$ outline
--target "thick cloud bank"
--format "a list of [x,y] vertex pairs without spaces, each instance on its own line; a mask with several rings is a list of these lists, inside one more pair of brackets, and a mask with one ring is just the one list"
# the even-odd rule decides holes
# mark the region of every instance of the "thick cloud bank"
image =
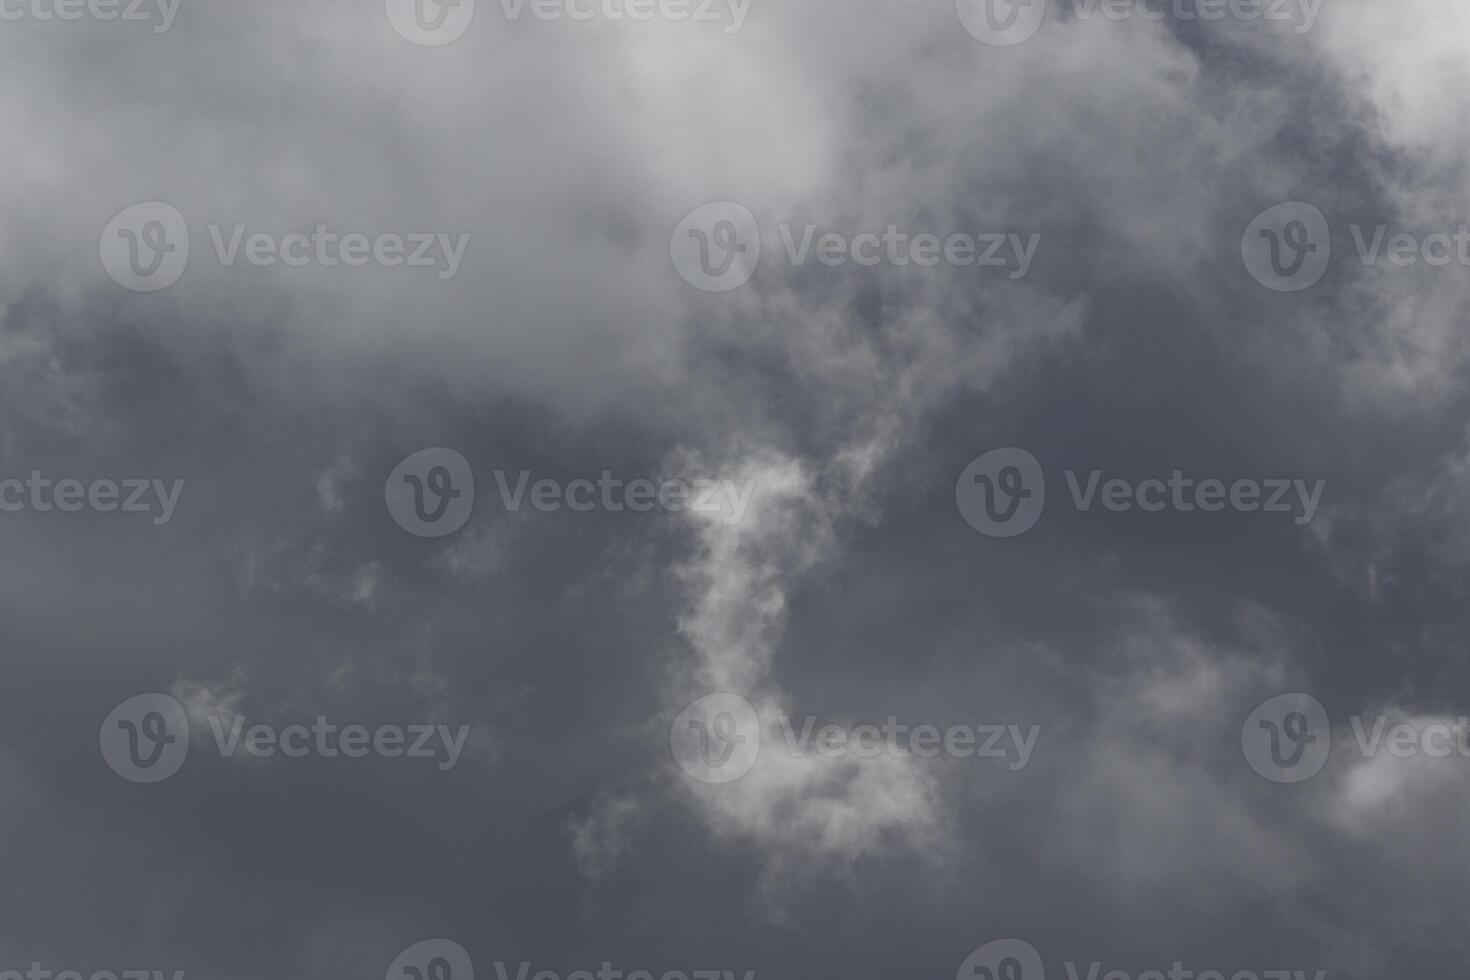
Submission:
[[0,2],[0,540],[8,557],[0,576],[0,979],[256,976],[462,980],[620,970],[622,976],[1055,978],[1299,974],[1343,980],[1438,978],[1463,969],[1470,747],[1467,279],[1470,268],[1470,10],[1433,0],[1030,0],[540,0]]

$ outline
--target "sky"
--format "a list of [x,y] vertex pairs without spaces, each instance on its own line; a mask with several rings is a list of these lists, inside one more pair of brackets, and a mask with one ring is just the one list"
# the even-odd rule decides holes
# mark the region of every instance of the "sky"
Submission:
[[530,0],[0,0],[0,666],[0,980],[506,980],[879,980],[1441,979],[1466,963],[1470,784],[1470,400],[1470,199],[1470,8],[1426,0]]

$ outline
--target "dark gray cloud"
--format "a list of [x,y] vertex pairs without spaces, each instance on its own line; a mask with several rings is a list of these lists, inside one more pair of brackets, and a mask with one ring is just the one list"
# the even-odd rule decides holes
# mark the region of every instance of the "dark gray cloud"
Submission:
[[[1120,17],[1065,0],[1024,44],[982,44],[950,3],[752,2],[742,22],[561,16],[550,20],[481,0],[463,37],[437,48],[399,37],[381,5],[182,2],[173,20],[48,19],[28,0],[0,28],[0,116],[8,174],[0,199],[0,481],[0,658],[1,980],[26,969],[375,978],[416,942],[460,942],[479,980],[518,970],[756,971],[758,978],[952,976],[979,946],[1019,938],[1040,951],[1047,974],[1298,970],[1340,979],[1440,977],[1465,962],[1458,900],[1470,871],[1456,813],[1470,793],[1470,758],[1360,745],[1363,726],[1426,733],[1465,715],[1465,266],[1388,258],[1469,223],[1463,91],[1470,14],[1427,1],[1323,0],[1312,21]],[[239,717],[284,736],[292,724],[469,730],[449,759],[343,755],[221,756],[210,722]],[[173,696],[190,716],[183,768],[152,786],[123,779],[99,749],[99,727],[119,703],[144,692]],[[956,504],[956,480],[983,452],[1024,448],[1045,472],[1046,507],[1034,529],[1007,539],[974,531]],[[474,510],[452,536],[416,537],[385,506],[384,481],[408,455],[452,447],[475,471]],[[1261,777],[1242,748],[1242,726],[1259,704],[1288,691],[1312,694],[1328,718],[1321,772],[1292,785]],[[727,200],[747,209],[760,229],[761,261],[744,286],[704,293],[682,279],[676,228],[697,207]],[[1104,483],[1167,480],[1322,483],[1313,512],[1108,509]],[[1241,259],[1254,217],[1288,200],[1321,210],[1331,254],[1317,284],[1293,293],[1265,288]],[[1028,267],[818,260],[822,235],[882,235],[1039,236]],[[123,209],[152,201],[175,207],[189,233],[188,265],[169,288],[135,293],[113,281],[128,240],[102,233]],[[317,227],[377,249],[420,235],[451,265],[323,260]],[[86,494],[138,480],[179,497],[167,510],[96,506]],[[667,481],[741,494],[737,509],[656,500]],[[920,726],[990,737],[997,752],[924,751]],[[594,504],[532,504],[543,478]],[[699,763],[698,728],[744,775]],[[812,257],[793,262],[782,239],[812,226]],[[716,692],[746,699],[705,715],[685,708]],[[1097,471],[1099,496],[1084,510],[1068,489]],[[1369,265],[1358,249],[1382,225],[1384,253]],[[53,506],[68,479],[87,504]]]

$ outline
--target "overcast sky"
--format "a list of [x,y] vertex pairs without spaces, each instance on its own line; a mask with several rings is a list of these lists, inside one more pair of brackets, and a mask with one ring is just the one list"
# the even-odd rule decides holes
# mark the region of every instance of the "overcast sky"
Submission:
[[[1466,313],[1470,306],[1470,7],[1441,0],[1031,0],[717,0],[713,2],[344,0],[0,0],[0,665],[0,980],[150,970],[194,980],[470,980],[611,969],[768,980],[1036,980],[1166,971],[1391,980],[1452,977],[1466,967],[1470,708],[1470,447]],[[339,738],[350,724],[377,740],[350,759]]]

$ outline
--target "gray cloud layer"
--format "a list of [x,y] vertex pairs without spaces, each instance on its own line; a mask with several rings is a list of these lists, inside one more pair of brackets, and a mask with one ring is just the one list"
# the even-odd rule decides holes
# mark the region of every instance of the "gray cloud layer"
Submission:
[[[1332,979],[1440,977],[1464,963],[1465,836],[1455,816],[1470,792],[1470,760],[1357,755],[1348,718],[1381,713],[1422,726],[1468,713],[1463,662],[1466,578],[1465,268],[1358,263],[1350,224],[1425,234],[1469,223],[1464,87],[1470,12],[1425,0],[1325,0],[1310,32],[1273,22],[1055,16],[1026,44],[990,48],[966,33],[949,2],[754,2],[739,32],[701,23],[512,20],[482,0],[467,36],[444,48],[415,47],[393,32],[380,4],[184,1],[167,33],[131,22],[0,20],[0,120],[8,178],[0,191],[0,477],[186,481],[171,521],[126,513],[1,512],[0,712],[0,969],[185,970],[188,977],[377,977],[410,944],[441,935],[465,944],[483,980],[496,960],[548,969],[756,970],[761,978],[950,976],[976,946],[1021,937],[1062,968],[1326,971]],[[98,755],[98,724],[125,697],[171,691],[200,719],[221,710],[280,727],[324,715],[354,723],[471,725],[462,761],[448,773],[404,759],[221,759],[202,724],[181,774],[152,787],[119,780]],[[779,226],[1041,235],[1033,268],[1019,280],[973,268],[793,267],[778,255]],[[1325,479],[1322,509],[1305,527],[1269,514],[1081,513],[1068,505],[1062,469],[1112,476]],[[462,269],[448,281],[418,269],[220,266],[207,227],[287,234],[314,230],[469,235]],[[756,481],[741,521],[684,512],[507,512],[491,473]],[[783,753],[782,717],[833,722],[1040,725],[1032,761]],[[973,457],[1000,446],[1024,446],[1048,467],[1048,513],[1035,531],[1008,541],[976,535],[955,510],[954,481]],[[1240,724],[1261,701],[1286,691],[1313,692],[1332,717],[1334,751],[1321,776],[1292,787],[1261,780],[1241,758]],[[723,295],[692,290],[670,265],[670,232],[693,208],[738,200],[762,222],[768,253],[748,285]],[[757,709],[763,751],[748,776],[723,786],[690,780],[669,755],[669,725],[686,703],[713,691],[741,692]],[[479,494],[468,526],[442,541],[407,536],[383,508],[383,479],[405,455],[454,446],[474,464]],[[1333,259],[1318,286],[1288,295],[1262,289],[1240,264],[1241,232],[1259,211],[1286,200],[1311,201],[1329,218]],[[111,282],[98,259],[99,232],[125,206],[168,201],[189,221],[190,268],[170,290],[133,294]]]

